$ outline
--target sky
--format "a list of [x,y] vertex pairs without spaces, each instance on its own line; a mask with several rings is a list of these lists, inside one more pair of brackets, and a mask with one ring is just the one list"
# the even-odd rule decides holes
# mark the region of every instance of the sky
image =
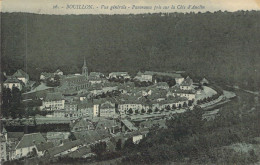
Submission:
[[[59,15],[66,14],[126,14],[151,13],[180,12],[205,12],[209,11],[212,12],[221,10],[222,11],[229,11],[231,12],[241,10],[260,10],[260,0],[0,0],[1,12],[25,12],[43,14],[55,14]],[[144,6],[149,8],[147,9],[139,9]]]

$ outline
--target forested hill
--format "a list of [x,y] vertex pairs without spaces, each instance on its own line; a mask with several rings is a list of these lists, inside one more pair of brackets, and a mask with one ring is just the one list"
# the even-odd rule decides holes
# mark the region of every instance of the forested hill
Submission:
[[[224,12],[192,14],[173,13],[168,15],[157,14],[135,15],[70,15],[63,16],[53,15],[43,15],[19,13],[1,13],[1,53],[2,59],[1,64],[2,70],[12,74],[18,68],[25,68],[32,78],[37,78],[42,71],[53,71],[58,68],[62,69],[65,73],[74,72],[80,72],[84,56],[86,57],[88,66],[90,71],[99,71],[103,72],[118,71],[128,71],[131,73],[140,70],[156,70],[161,71],[186,70],[194,76],[204,76],[211,78],[222,80],[233,81],[246,85],[248,83],[256,87],[259,83],[260,59],[260,11],[245,12],[241,11],[233,13]],[[24,64],[28,64],[26,68]]]

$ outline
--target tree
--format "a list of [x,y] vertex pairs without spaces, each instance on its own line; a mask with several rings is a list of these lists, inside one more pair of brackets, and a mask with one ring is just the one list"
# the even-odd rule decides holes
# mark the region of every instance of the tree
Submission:
[[135,144],[133,142],[133,138],[130,138],[126,140],[124,145],[124,149],[130,149],[130,150],[134,148],[135,146]]
[[157,106],[155,109],[155,112],[158,112],[159,110]]
[[170,105],[167,105],[166,107],[166,111],[167,109],[168,111],[172,109],[171,108]]
[[143,109],[142,108],[141,113],[145,113],[145,110]]
[[185,108],[188,106],[186,102],[184,102],[183,105],[184,109]]
[[10,114],[12,118],[20,117],[20,118],[25,115],[25,113],[23,105],[21,103],[21,92],[17,87],[13,87],[11,93],[12,94],[11,97],[10,110]]
[[193,101],[191,100],[188,101],[188,106],[192,106]]
[[136,109],[135,112],[137,114],[140,112]]
[[114,148],[118,151],[121,150],[122,146],[122,140],[120,138],[116,143],[116,148]]
[[106,142],[100,142],[98,143],[97,143],[92,146],[91,147],[91,151],[95,153],[99,156],[106,151]]
[[177,108],[175,104],[173,104],[172,107],[173,111],[174,110]]
[[4,117],[8,117],[10,115],[10,111],[12,96],[10,88],[5,88],[4,86],[2,94],[2,101],[3,101],[2,105],[1,109],[2,107],[2,114]]
[[182,107],[180,103],[178,107],[180,109]]
[[148,109],[148,113],[152,113],[152,109]]
[[128,111],[129,114],[132,114],[133,112],[132,108],[131,107]]

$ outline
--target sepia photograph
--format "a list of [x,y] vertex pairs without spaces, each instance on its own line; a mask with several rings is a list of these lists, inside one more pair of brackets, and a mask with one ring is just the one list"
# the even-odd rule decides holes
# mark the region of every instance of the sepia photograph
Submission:
[[98,165],[166,164],[171,165],[250,165],[260,164],[260,105],[259,101],[260,79],[260,0],[240,0],[227,2],[223,0],[194,1],[190,0],[162,0],[162,2],[129,0],[108,1],[80,0],[76,1],[62,0],[1,0],[0,5],[1,9],[0,76],[0,103],[1,107],[0,120],[0,165],[81,165],[85,164]]

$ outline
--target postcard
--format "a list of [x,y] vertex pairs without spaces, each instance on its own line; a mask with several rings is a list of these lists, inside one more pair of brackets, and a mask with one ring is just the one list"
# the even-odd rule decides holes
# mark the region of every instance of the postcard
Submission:
[[198,164],[260,164],[260,126],[259,122],[260,60],[260,0],[163,0],[159,1],[151,0],[0,0],[1,16],[1,73],[0,77],[1,85],[0,141],[1,139],[0,164],[39,164],[43,165],[78,164]]

